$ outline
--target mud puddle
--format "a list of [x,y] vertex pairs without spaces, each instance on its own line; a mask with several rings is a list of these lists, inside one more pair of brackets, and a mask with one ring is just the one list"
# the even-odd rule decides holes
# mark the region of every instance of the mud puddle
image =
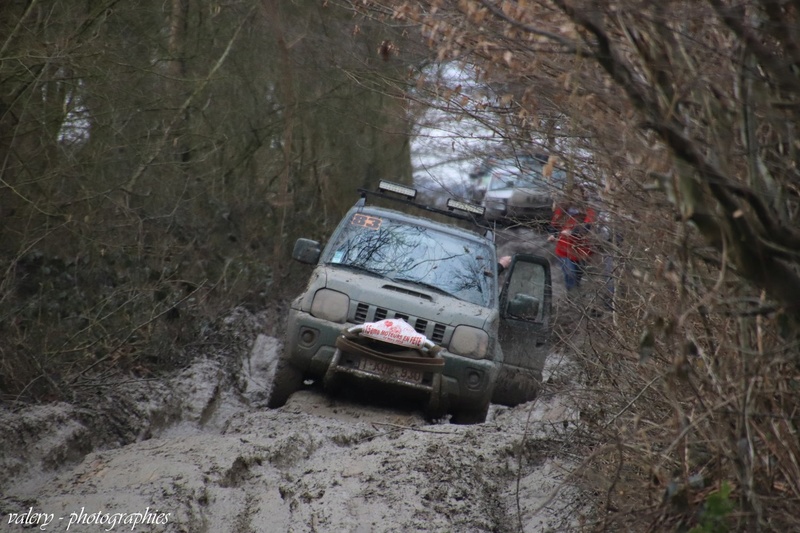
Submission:
[[[70,405],[47,406],[36,412],[0,415],[18,437],[3,437],[2,465],[5,469],[0,500],[0,531],[21,531],[33,526],[46,531],[292,532],[359,531],[561,531],[577,527],[587,507],[577,488],[563,482],[577,463],[571,436],[579,417],[567,402],[573,372],[557,357],[551,357],[544,375],[549,382],[538,400],[512,409],[492,406],[487,423],[476,425],[428,424],[418,411],[373,407],[326,396],[313,388],[296,393],[282,409],[270,410],[264,406],[280,343],[274,338],[259,333],[247,353],[202,359],[169,382],[131,385],[138,399],[126,409],[135,414],[124,447],[91,436],[97,429]],[[231,372],[230,357],[236,358],[235,371]]]

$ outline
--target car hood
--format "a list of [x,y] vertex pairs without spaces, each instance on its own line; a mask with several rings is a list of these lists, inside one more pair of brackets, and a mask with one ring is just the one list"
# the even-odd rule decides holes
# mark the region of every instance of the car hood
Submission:
[[514,194],[514,189],[499,189],[495,190],[485,192],[485,199],[499,200],[508,199]]
[[508,205],[529,205],[532,203],[539,203],[546,206],[552,202],[551,197],[547,191],[539,188],[517,188],[515,189],[507,189],[492,191],[491,193],[487,192],[484,197],[484,205],[498,204],[501,203]]
[[318,275],[312,277],[306,296],[301,306],[309,310],[316,289],[326,288],[347,294],[351,299],[351,307],[360,304],[373,306],[451,326],[468,325],[482,329],[489,329],[489,323],[497,323],[498,311],[492,308],[481,306],[439,293],[423,286],[405,282],[398,282],[356,271],[335,267],[321,265],[316,270]]

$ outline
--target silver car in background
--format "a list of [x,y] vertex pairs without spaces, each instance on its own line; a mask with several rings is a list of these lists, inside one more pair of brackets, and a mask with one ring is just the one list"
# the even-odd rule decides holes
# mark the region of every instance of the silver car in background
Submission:
[[546,155],[522,158],[501,160],[490,166],[488,185],[481,204],[486,209],[484,218],[504,224],[535,222],[549,223],[553,213],[553,204],[559,193],[564,188],[566,181],[566,171],[557,167]]

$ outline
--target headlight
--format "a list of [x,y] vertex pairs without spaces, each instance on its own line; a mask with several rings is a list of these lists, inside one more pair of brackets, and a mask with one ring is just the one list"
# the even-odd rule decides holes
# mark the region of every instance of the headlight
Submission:
[[455,330],[452,336],[449,347],[449,351],[456,354],[482,360],[487,355],[489,338],[487,333],[483,330],[469,326],[459,325]]
[[328,289],[321,289],[316,292],[312,303],[310,312],[312,316],[333,322],[340,323],[345,323],[349,309],[350,301],[348,296],[342,293]]

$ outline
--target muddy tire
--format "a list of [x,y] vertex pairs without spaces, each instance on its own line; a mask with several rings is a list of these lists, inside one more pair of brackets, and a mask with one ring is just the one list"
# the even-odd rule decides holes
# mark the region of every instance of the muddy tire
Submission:
[[335,371],[341,357],[341,351],[337,349],[333,357],[323,378],[323,388],[328,394],[335,395],[341,391],[342,387],[342,376]]
[[434,379],[433,390],[431,394],[431,397],[425,409],[425,416],[430,421],[435,421],[443,418],[447,415],[449,406],[448,397],[446,393],[441,390],[441,384],[442,378],[441,374],[435,374]]
[[490,402],[486,402],[485,404],[477,408],[467,409],[459,409],[454,412],[452,418],[452,422],[456,424],[477,424],[485,422],[487,417],[490,404]]
[[342,377],[331,372],[327,372],[323,379],[323,388],[325,392],[331,395],[337,395],[341,392],[343,388]]
[[537,396],[541,386],[542,375],[540,370],[533,370],[517,368],[509,368],[504,366],[501,370],[492,397],[492,402],[501,405],[512,407],[534,400]]
[[275,408],[282,407],[293,393],[301,388],[303,381],[303,377],[302,372],[297,369],[282,357],[278,361],[273,380],[272,387],[267,404],[269,408]]

